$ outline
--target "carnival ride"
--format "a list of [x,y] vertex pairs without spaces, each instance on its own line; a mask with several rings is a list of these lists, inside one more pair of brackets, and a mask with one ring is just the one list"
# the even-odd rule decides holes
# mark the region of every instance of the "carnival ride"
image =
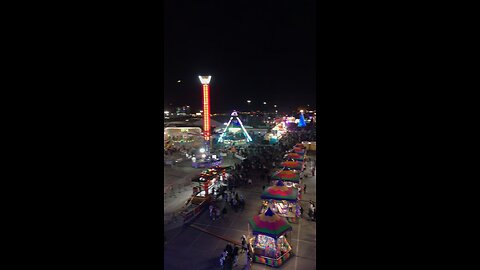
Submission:
[[236,111],[233,111],[224,131],[220,136],[218,140],[219,143],[223,143],[227,145],[241,145],[246,144],[253,141],[252,139],[246,130]]

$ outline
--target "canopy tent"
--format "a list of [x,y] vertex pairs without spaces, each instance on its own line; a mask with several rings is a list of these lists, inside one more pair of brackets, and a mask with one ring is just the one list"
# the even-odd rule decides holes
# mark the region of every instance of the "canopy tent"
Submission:
[[302,164],[298,161],[285,161],[281,163],[280,164],[281,167],[285,167],[291,169],[301,170],[302,168]]
[[304,156],[296,153],[289,153],[284,156],[285,159],[292,159],[300,161],[303,161],[304,160]]
[[297,147],[295,147],[294,146],[293,151],[298,154],[303,155],[305,154],[305,150],[301,148]]
[[277,180],[283,180],[298,183],[300,178],[300,172],[295,171],[283,170],[276,170],[272,175],[272,179]]
[[255,216],[251,219],[249,219],[249,223],[251,227],[253,234],[256,235],[261,234],[269,236],[276,239],[283,235],[287,232],[292,230],[292,226],[287,223],[285,219],[275,214],[269,207],[265,213]]
[[294,146],[298,148],[306,149],[306,148],[302,143],[298,143]]
[[267,188],[262,192],[261,197],[263,199],[269,200],[270,199],[276,200],[297,201],[298,194],[298,190],[291,187],[288,187],[284,185],[283,181],[279,180],[275,186],[272,186]]

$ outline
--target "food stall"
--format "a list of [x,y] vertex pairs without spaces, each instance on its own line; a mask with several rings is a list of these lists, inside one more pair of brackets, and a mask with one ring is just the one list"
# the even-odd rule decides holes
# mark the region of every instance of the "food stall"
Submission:
[[283,181],[279,180],[275,186],[271,186],[267,188],[262,192],[261,196],[262,202],[262,206],[259,213],[263,213],[271,206],[273,211],[277,214],[288,219],[296,220],[296,218],[300,216],[300,209],[297,203],[299,198],[299,194],[298,189],[292,187],[288,187],[284,185]]
[[304,156],[296,153],[288,153],[284,155],[284,159],[287,160],[291,160],[303,162],[304,160]]
[[281,217],[277,215],[269,208],[264,213],[256,216],[249,220],[249,231],[247,239],[248,247],[253,258],[253,262],[258,263],[265,264],[269,266],[276,267],[280,266],[293,255],[292,248],[288,242],[286,237],[286,233],[292,230],[292,227]]
[[293,150],[293,152],[301,155],[305,155],[306,151],[307,150],[299,147],[294,147]]
[[301,170],[303,166],[302,165],[303,162],[295,161],[285,161],[280,163],[280,167],[285,169],[288,170]]
[[281,169],[276,171],[272,174],[272,181],[273,181],[272,185],[276,184],[278,180],[282,180],[287,187],[291,187],[298,188],[300,183],[300,171],[294,170],[285,170]]
[[294,147],[305,149],[306,149],[306,146],[302,143],[297,143]]
[[215,168],[205,170],[201,172],[200,176],[198,176],[192,179],[192,182],[197,182],[200,190],[203,185],[203,190],[208,189],[210,195],[213,191],[213,188],[215,188],[215,195],[219,194],[221,189],[226,187],[228,183],[227,184],[227,179],[229,176],[228,167],[213,167]]

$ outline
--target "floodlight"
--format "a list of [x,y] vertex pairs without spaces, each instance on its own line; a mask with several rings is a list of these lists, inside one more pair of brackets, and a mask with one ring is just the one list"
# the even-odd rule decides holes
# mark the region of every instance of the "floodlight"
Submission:
[[210,83],[211,77],[212,76],[199,76],[199,78],[202,84],[207,85]]

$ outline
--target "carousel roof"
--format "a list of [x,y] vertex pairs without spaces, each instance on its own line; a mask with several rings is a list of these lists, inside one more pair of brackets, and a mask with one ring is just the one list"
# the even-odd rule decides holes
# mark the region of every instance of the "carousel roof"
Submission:
[[285,161],[281,163],[281,167],[285,167],[293,169],[301,169],[302,165],[299,161]]
[[261,197],[263,199],[286,200],[289,201],[297,201],[298,191],[298,190],[291,187],[289,187],[285,186],[282,180],[279,180],[275,186],[271,186],[267,188],[262,192]]
[[302,160],[304,159],[303,155],[302,155],[295,153],[289,153],[285,155],[285,158],[289,159]]
[[272,174],[272,179],[279,180],[283,180],[293,182],[299,182],[300,174],[299,172],[286,170],[278,170]]
[[251,219],[249,219],[249,223],[252,229],[253,234],[256,235],[261,234],[269,236],[275,238],[277,238],[283,235],[292,229],[291,225],[290,225],[281,217],[277,215],[268,207],[265,213],[255,216]]

